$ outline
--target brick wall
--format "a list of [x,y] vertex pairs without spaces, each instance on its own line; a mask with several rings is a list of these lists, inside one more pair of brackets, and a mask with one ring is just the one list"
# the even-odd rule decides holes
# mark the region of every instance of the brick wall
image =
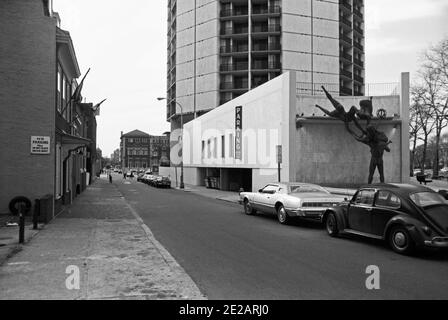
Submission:
[[[33,200],[46,194],[54,194],[55,154],[54,142],[55,110],[56,23],[54,19],[44,15],[43,1],[34,0],[0,0],[0,108],[1,112],[0,121],[0,213],[5,213],[10,199],[15,196],[23,195]],[[30,137],[34,136],[51,136],[51,155],[30,155]]]

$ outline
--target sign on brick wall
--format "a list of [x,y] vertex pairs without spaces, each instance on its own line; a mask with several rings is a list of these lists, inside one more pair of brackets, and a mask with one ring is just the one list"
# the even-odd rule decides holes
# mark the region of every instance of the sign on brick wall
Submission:
[[31,154],[50,154],[50,137],[46,136],[31,136]]

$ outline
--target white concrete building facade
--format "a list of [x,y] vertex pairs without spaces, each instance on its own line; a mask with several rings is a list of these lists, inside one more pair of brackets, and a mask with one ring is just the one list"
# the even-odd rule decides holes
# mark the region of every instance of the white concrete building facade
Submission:
[[[280,180],[285,181],[295,181],[321,184],[327,186],[356,186],[367,183],[370,158],[370,150],[368,146],[357,141],[347,131],[342,121],[327,117],[314,105],[316,104],[333,111],[330,101],[323,95],[303,95],[297,88],[295,72],[288,72],[234,99],[186,124],[183,133],[183,152],[184,180],[186,184],[199,185],[208,185],[225,190],[257,190],[270,182],[278,181],[277,146],[281,146]],[[407,182],[409,178],[409,138],[408,134],[409,116],[409,73],[403,73],[397,91],[386,95],[373,97],[374,118],[371,123],[380,131],[384,132],[392,142],[390,153],[384,152],[384,169],[387,182]],[[368,98],[359,96],[333,96],[345,106],[346,112],[353,105],[358,106],[360,101]],[[381,108],[386,112],[386,119],[380,119],[376,115]],[[378,171],[374,177],[374,182],[379,182]],[[175,175],[173,167],[171,177]],[[361,120],[362,126],[367,124]],[[355,130],[352,122],[350,126]]]

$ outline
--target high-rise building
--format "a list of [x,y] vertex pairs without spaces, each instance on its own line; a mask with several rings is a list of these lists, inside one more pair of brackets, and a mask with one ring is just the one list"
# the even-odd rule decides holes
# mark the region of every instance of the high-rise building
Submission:
[[177,106],[176,102],[182,105],[184,123],[288,71],[296,71],[298,89],[305,94],[318,90],[324,84],[331,92],[341,95],[364,95],[364,9],[363,0],[212,0],[208,1],[190,0],[168,0],[167,109],[167,120],[171,122],[173,130],[180,127],[180,110]]

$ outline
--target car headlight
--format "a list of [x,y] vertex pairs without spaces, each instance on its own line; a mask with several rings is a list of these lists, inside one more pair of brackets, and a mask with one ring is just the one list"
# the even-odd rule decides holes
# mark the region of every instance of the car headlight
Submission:
[[423,226],[422,229],[425,234],[429,236],[430,236],[432,232],[430,228],[427,226]]

